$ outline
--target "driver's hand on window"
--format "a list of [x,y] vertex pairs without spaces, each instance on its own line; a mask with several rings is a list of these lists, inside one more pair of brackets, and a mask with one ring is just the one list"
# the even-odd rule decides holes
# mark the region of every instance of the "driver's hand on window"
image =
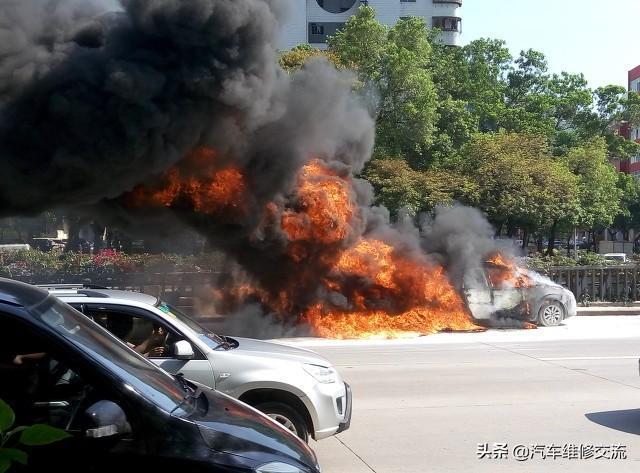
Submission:
[[163,347],[157,347],[152,349],[145,355],[148,357],[159,357],[163,356],[165,352],[165,348]]

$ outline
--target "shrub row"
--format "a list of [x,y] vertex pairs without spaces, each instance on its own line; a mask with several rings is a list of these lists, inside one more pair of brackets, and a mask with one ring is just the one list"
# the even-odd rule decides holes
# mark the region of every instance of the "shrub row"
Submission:
[[147,272],[154,273],[177,272],[192,272],[213,271],[219,269],[221,261],[220,255],[213,253],[196,256],[185,256],[173,254],[128,254],[110,249],[102,250],[94,254],[56,251],[45,252],[33,249],[16,251],[0,251],[0,276],[12,278],[23,278],[33,276],[54,276],[58,277],[73,276],[104,276],[131,273]]

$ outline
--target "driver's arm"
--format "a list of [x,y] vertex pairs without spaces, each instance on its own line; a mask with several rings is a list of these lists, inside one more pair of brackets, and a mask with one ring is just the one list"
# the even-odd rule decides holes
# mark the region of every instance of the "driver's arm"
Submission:
[[154,357],[161,356],[164,352],[164,344],[167,333],[163,329],[162,327],[156,327],[147,339],[138,345],[134,349],[135,351],[144,355],[145,356],[150,356]]
[[35,361],[43,359],[46,355],[46,353],[42,352],[41,353],[37,353],[21,354],[15,356],[12,362],[16,365],[21,365],[26,361]]

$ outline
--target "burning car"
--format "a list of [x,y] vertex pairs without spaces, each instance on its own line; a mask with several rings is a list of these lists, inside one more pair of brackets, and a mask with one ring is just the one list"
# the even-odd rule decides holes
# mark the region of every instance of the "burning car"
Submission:
[[577,307],[575,296],[570,291],[537,273],[517,266],[508,260],[499,255],[487,261],[482,267],[470,271],[465,275],[463,291],[467,305],[474,318],[480,323],[491,326],[525,326],[528,322],[544,326],[557,326],[566,318],[576,315]]

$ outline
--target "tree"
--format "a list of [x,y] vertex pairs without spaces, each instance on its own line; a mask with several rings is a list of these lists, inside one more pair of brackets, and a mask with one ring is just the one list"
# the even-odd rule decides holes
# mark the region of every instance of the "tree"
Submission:
[[467,158],[460,163],[462,174],[476,184],[477,191],[470,203],[482,209],[500,233],[503,227],[522,227],[528,235],[537,230],[543,229],[553,232],[561,220],[570,218],[577,210],[577,179],[571,172],[565,162],[552,156],[546,137],[539,135],[508,133],[497,134],[476,134],[463,149],[463,155]]
[[376,118],[376,154],[380,156],[391,155],[405,158],[416,168],[426,168],[429,163],[427,152],[435,134],[437,98],[431,75],[427,67],[431,53],[427,27],[423,18],[411,17],[399,21],[389,30],[375,19],[375,9],[363,5],[340,31],[328,41],[330,52],[335,54],[343,65],[354,69],[363,85],[362,91]]
[[390,210],[392,216],[397,216],[400,209],[406,209],[413,215],[433,210],[438,204],[449,204],[455,201],[466,201],[468,194],[474,191],[473,185],[466,179],[455,172],[440,170],[417,171],[412,169],[406,161],[398,159],[378,159],[371,162],[365,171],[364,176],[371,182],[376,192],[376,203],[383,205]]
[[278,62],[282,69],[289,73],[294,72],[302,68],[307,61],[314,58],[325,58],[335,66],[338,67],[342,67],[337,57],[330,52],[314,48],[307,44],[301,44],[287,51],[282,51],[278,59]]
[[607,145],[604,138],[597,138],[579,147],[572,149],[567,157],[568,166],[578,179],[578,185],[579,211],[575,218],[575,223],[579,226],[590,229],[592,233],[597,229],[605,228],[611,226],[616,215],[621,212],[621,201],[623,192],[618,185],[619,180],[617,172],[608,160]]
[[594,107],[590,113],[584,113],[581,120],[583,132],[582,137],[588,139],[598,136],[606,139],[607,150],[610,157],[626,158],[638,154],[640,149],[637,144],[619,133],[619,125],[624,124],[631,126],[640,126],[640,97],[636,94],[628,94],[624,87],[613,85],[609,85],[595,90],[593,94]]
[[640,180],[633,176],[623,173],[618,173],[618,179],[617,186],[621,193],[621,198],[620,211],[614,220],[614,226],[625,232],[625,240],[629,238],[628,234],[631,229],[640,228]]
[[511,67],[512,57],[509,52],[504,41],[492,39],[479,39],[468,44],[462,49],[463,71],[460,76],[462,81],[458,86],[458,93],[453,97],[468,101],[470,111],[478,118],[478,132],[498,131],[500,122],[505,109],[506,76]]

